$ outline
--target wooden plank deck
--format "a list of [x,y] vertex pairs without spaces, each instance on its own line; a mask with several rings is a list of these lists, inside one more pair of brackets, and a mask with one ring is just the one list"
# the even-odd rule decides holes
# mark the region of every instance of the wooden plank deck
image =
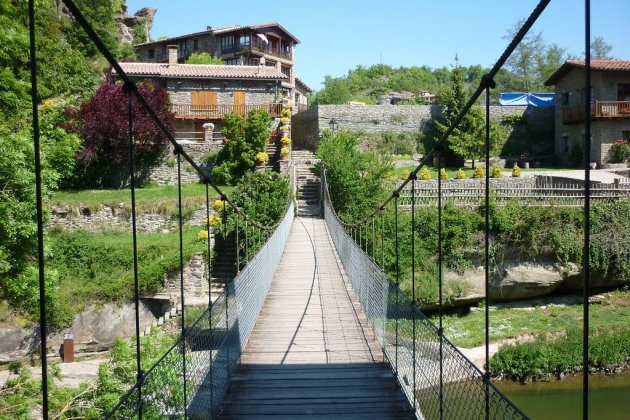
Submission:
[[232,381],[223,406],[222,418],[331,418],[414,418],[406,399],[398,389],[389,365],[383,362],[382,352],[369,327],[366,327],[366,319],[347,279],[345,272],[332,243],[324,220],[315,218],[296,218],[293,223],[286,247],[267,298]]

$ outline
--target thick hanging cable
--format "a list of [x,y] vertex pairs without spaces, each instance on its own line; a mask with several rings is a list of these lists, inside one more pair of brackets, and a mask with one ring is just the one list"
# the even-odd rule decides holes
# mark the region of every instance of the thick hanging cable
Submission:
[[443,346],[444,342],[443,337],[443,288],[442,267],[443,263],[442,244],[442,179],[441,175],[442,167],[442,148],[436,149],[438,160],[438,243],[438,296],[439,300],[438,305],[439,325],[438,327],[439,343],[439,408],[440,420],[443,420],[444,386],[444,375]]
[[42,383],[42,412],[44,420],[48,420],[48,378],[46,353],[47,349],[47,325],[45,282],[44,263],[44,234],[42,188],[40,142],[40,134],[38,104],[37,68],[35,29],[35,21],[34,0],[29,0],[28,6],[29,18],[29,40],[31,91],[33,140],[34,148],[36,196],[37,237],[38,243],[38,260],[40,327],[41,361]]
[[186,331],[185,326],[185,306],[184,283],[184,269],[183,240],[182,194],[181,171],[181,159],[180,155],[181,147],[179,144],[174,152],[177,156],[178,186],[178,211],[179,233],[180,274],[181,323],[182,349],[183,388],[184,410],[184,416],[187,417],[187,385],[186,362],[186,344],[185,335]]
[[245,245],[246,261],[249,262],[249,248],[248,229],[248,221],[249,220],[245,219]]
[[235,215],[236,223],[236,237],[235,241],[236,245],[236,264],[237,274],[240,273],[240,254],[239,233],[239,215],[237,214]]
[[482,82],[486,87],[485,114],[486,119],[485,136],[485,233],[485,246],[484,250],[485,258],[484,270],[485,284],[485,366],[484,376],[485,394],[485,402],[486,420],[490,417],[489,385],[490,381],[490,357],[489,342],[490,338],[489,333],[489,308],[490,304],[489,287],[490,246],[490,227],[489,218],[490,196],[490,90],[495,84],[489,75],[484,75]]
[[414,412],[416,409],[416,335],[416,296],[415,273],[415,190],[416,174],[410,175],[411,181],[411,264],[412,286],[412,300],[410,309],[412,318],[412,328],[413,340],[412,357],[413,379],[413,402]]
[[128,136],[129,142],[129,161],[131,200],[132,232],[133,263],[134,279],[135,326],[136,336],[136,361],[137,381],[138,385],[137,392],[137,396],[139,404],[139,418],[142,418],[142,379],[141,356],[140,331],[139,286],[138,263],[137,240],[137,221],[135,188],[135,159],[133,129],[133,114],[131,90],[136,88],[135,84],[130,85],[124,85],[127,92]]
[[585,0],[585,95],[584,110],[585,132],[585,148],[584,159],[585,181],[584,227],[583,270],[584,281],[583,290],[583,402],[583,418],[588,419],[589,401],[589,319],[590,306],[589,302],[590,282],[590,192],[591,188],[590,183],[590,164],[592,144],[591,139],[591,125],[590,120],[591,98],[591,50],[590,40],[591,36],[590,19],[590,0]]

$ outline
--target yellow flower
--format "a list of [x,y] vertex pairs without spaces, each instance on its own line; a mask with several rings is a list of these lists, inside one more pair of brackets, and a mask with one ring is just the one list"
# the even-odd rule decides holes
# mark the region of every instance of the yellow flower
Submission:
[[208,231],[206,230],[200,230],[197,235],[197,241],[207,241],[208,239]]
[[461,168],[457,171],[455,178],[458,179],[465,179],[466,177],[465,171]]
[[216,216],[210,216],[208,219],[208,225],[211,227],[216,228],[220,226],[222,222],[221,218]]
[[516,164],[515,164],[512,170],[512,177],[521,177],[522,173],[521,168]]
[[448,178],[448,174],[445,169],[446,168],[441,168],[440,173],[440,179],[445,180],[449,179]]
[[420,179],[423,180],[428,180],[432,179],[431,173],[427,167],[423,167],[420,171]]
[[216,199],[213,204],[212,209],[216,212],[218,213],[224,210],[225,205],[224,201],[220,200],[221,199]]

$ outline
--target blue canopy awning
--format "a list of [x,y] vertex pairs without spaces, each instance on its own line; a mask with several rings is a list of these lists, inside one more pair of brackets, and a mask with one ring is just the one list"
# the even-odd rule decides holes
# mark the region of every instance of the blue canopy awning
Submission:
[[555,106],[555,93],[534,93],[512,92],[501,93],[499,103],[503,106],[525,106],[548,107]]

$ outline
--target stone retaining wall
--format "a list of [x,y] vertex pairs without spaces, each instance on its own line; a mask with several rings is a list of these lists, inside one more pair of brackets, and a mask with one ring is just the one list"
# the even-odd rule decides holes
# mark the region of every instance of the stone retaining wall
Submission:
[[[333,118],[337,123],[337,129],[348,129],[354,131],[376,132],[391,131],[425,131],[441,113],[441,106],[435,105],[317,105],[304,112],[295,114],[292,119],[292,132],[294,145],[315,151],[322,130],[330,129],[330,123]],[[521,106],[510,107],[490,106],[491,119],[505,128],[505,154],[510,154],[517,150],[522,149],[540,154],[544,149],[553,154],[554,124],[554,108],[541,108]],[[524,118],[516,124],[505,124],[508,116],[513,120],[513,116]]]

